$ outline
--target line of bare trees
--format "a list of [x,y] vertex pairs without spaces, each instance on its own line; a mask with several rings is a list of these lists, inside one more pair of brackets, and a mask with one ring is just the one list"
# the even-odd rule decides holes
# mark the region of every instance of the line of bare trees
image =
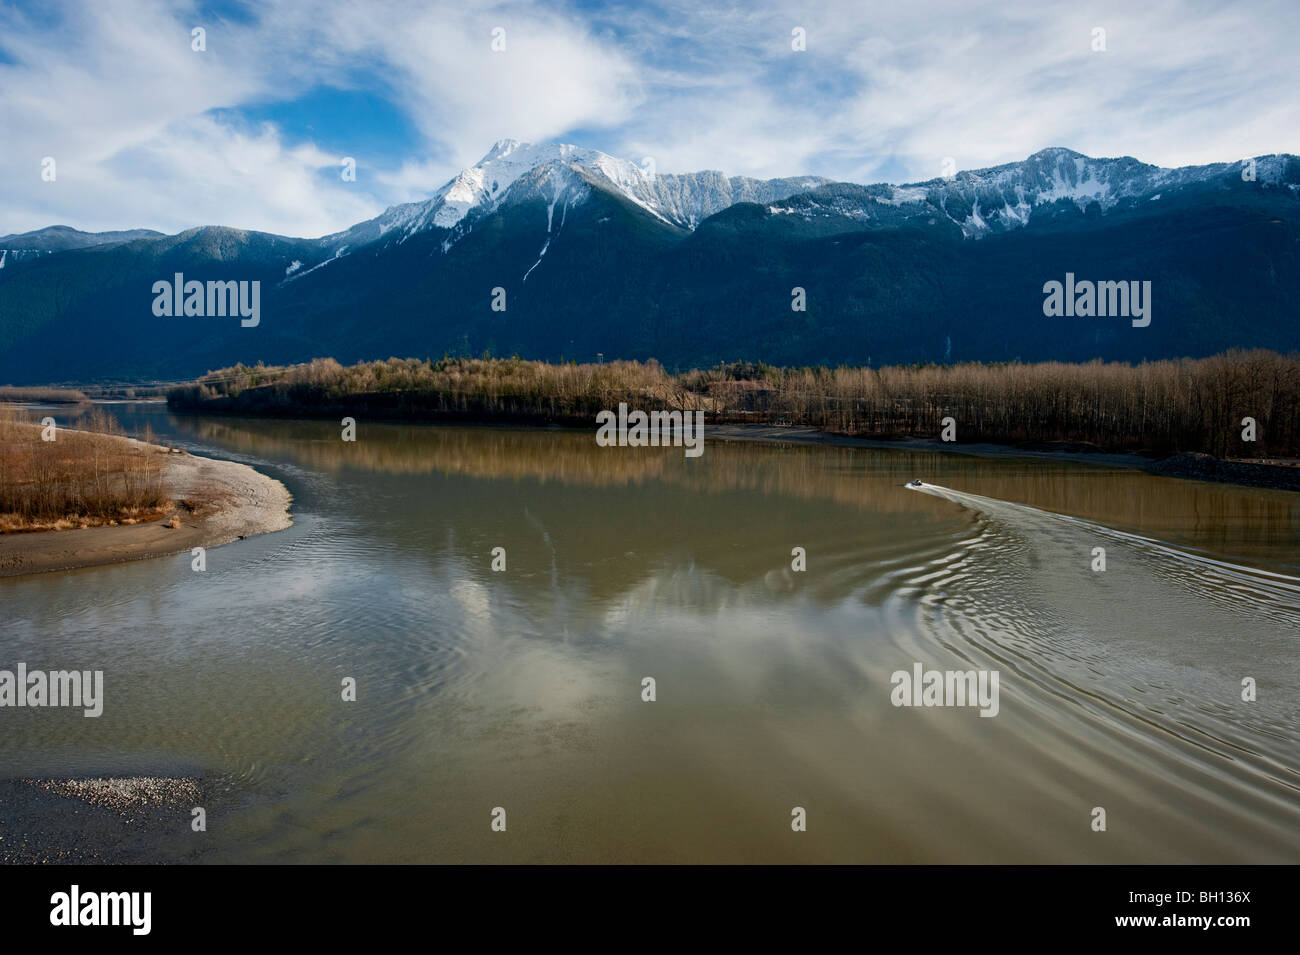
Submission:
[[82,430],[56,430],[52,441],[42,440],[42,425],[15,409],[0,405],[0,532],[136,521],[156,516],[169,503],[164,481],[162,456],[128,443],[113,433],[118,430],[112,420],[96,408],[77,423]]
[[[511,418],[579,423],[622,401],[644,408],[701,408],[712,422],[789,423],[866,437],[938,436],[945,418],[955,419],[960,441],[1089,443],[1108,450],[1201,451],[1221,456],[1300,456],[1300,356],[1254,350],[1203,358],[1141,363],[998,363],[894,367],[782,368],[744,362],[672,376],[657,363],[553,364],[515,359],[393,359],[343,366],[329,358],[288,367],[242,366],[223,369],[169,392],[169,402],[178,409],[309,414],[347,409],[376,410],[399,417]],[[1246,417],[1253,420],[1255,441],[1243,440]]]
[[[1222,456],[1300,455],[1300,356],[1257,350],[1191,360],[1169,360],[1132,365],[1113,363],[966,364],[945,366],[787,369],[753,366],[690,373],[686,378],[689,389],[712,397],[718,418],[735,420],[787,421],[848,434],[878,436],[939,435],[944,417],[954,418],[962,441],[1091,443],[1110,450],[1200,451]],[[1254,441],[1242,440],[1250,430],[1244,419],[1253,419]]]

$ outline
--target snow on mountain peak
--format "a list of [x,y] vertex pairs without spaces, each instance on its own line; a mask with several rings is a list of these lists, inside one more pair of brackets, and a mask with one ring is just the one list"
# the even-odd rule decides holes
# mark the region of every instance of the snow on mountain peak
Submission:
[[[579,201],[592,181],[603,182],[610,190],[669,225],[691,230],[703,219],[739,201],[772,202],[829,182],[816,176],[766,181],[735,177],[729,179],[721,173],[710,171],[680,175],[656,175],[639,164],[592,149],[563,143],[531,143],[502,138],[476,163],[462,170],[428,200],[391,207],[377,218],[361,223],[344,233],[325,238],[329,242],[346,240],[356,247],[390,234],[406,238],[431,227],[462,230],[470,213],[490,211],[500,204],[514,185],[527,176],[540,187],[545,179],[548,202],[559,197],[558,189],[570,189],[573,202]],[[570,174],[575,166],[586,172],[585,182]],[[444,240],[444,248],[456,242],[456,234]],[[545,175],[548,169],[558,170],[555,176]]]
[[[451,232],[442,243],[446,250],[471,228],[475,216],[495,210],[510,195],[512,201],[539,197],[549,205],[577,205],[596,187],[617,195],[671,226],[692,231],[706,218],[741,201],[780,207],[782,213],[801,211],[809,215],[842,215],[865,222],[946,219],[974,238],[1024,227],[1039,208],[1065,201],[1084,209],[1095,203],[1104,213],[1122,202],[1226,174],[1238,165],[1229,163],[1169,169],[1140,162],[1132,157],[1093,158],[1066,147],[1047,147],[1019,161],[910,184],[856,186],[810,176],[765,180],[726,176],[718,171],[656,175],[635,162],[566,143],[532,143],[500,138],[478,162],[461,171],[427,200],[389,208],[382,215],[325,241],[345,241],[355,248],[390,234],[403,239],[434,226]],[[1280,182],[1290,157],[1256,157],[1260,182]]]
[[532,144],[510,139],[503,139],[498,141],[478,163],[463,170],[435,196],[435,201],[440,198],[441,204],[434,216],[434,224],[449,229],[458,223],[475,207],[495,204],[517,180],[536,169],[550,163],[575,164],[598,172],[635,201],[637,192],[648,176],[639,166],[595,150],[559,143]]

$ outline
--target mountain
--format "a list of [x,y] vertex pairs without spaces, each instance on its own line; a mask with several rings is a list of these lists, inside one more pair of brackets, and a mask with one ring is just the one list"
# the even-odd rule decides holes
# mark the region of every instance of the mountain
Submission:
[[[966,237],[978,238],[1014,230],[1064,214],[1067,225],[1075,221],[1074,213],[1095,205],[1100,213],[1137,209],[1143,201],[1160,201],[1165,193],[1176,194],[1189,187],[1241,178],[1242,162],[1170,169],[1144,164],[1132,158],[1096,159],[1059,147],[1042,150],[1023,161],[902,186],[881,185],[857,188],[817,190],[790,202],[779,204],[781,209],[806,215],[844,215],[859,222],[872,224],[914,222],[934,216],[956,224]],[[1295,165],[1293,156],[1257,156],[1250,173],[1259,184],[1278,186],[1284,181],[1288,164]],[[1293,168],[1290,192],[1295,192]]]
[[67,226],[56,225],[32,232],[0,236],[0,270],[8,264],[12,267],[16,262],[55,252],[118,244],[136,239],[163,238],[163,233],[144,229],[95,233],[84,232]]
[[[744,358],[789,364],[967,360],[1136,360],[1208,354],[1236,346],[1300,350],[1300,326],[1291,319],[1300,293],[1300,161],[1290,155],[1175,169],[1051,147],[1018,162],[917,183],[861,185],[810,177],[758,180],[707,172],[657,175],[640,164],[576,146],[502,141],[425,201],[400,205],[340,233],[310,240],[208,226],[169,236],[147,231],[89,234],[62,227],[0,239],[0,380],[17,383],[132,378],[180,379],[238,361],[287,362],[327,355],[342,359],[491,352],[542,358],[654,357],[675,368]],[[1046,317],[1043,285],[1071,273],[1082,280],[1151,282],[1151,323],[1140,328],[1123,318]],[[259,281],[260,321],[246,328],[236,319],[156,316],[152,286],[179,273],[188,281]],[[803,288],[806,310],[792,310],[794,288]]]
[[27,252],[50,252],[114,244],[142,238],[163,238],[163,233],[145,229],[97,233],[87,233],[64,225],[57,225],[31,232],[0,237],[0,251]]
[[691,230],[707,217],[740,201],[773,202],[829,182],[815,176],[765,181],[739,177],[727,178],[718,172],[655,176],[640,165],[593,150],[565,144],[529,144],[507,139],[498,141],[479,163],[462,171],[427,201],[390,207],[384,214],[324,240],[353,248],[392,234],[404,238],[433,227],[456,231],[471,213],[480,216],[499,207],[535,198],[580,202],[587,196],[591,178],[668,224]]

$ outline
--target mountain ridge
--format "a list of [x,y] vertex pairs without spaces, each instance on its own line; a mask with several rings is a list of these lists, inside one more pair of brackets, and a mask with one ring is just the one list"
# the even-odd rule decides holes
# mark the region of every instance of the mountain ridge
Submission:
[[[451,180],[439,194],[328,236],[309,240],[219,226],[201,226],[169,236],[125,233],[60,251],[0,252],[0,379],[21,383],[143,377],[176,380],[239,362],[288,363],[327,355],[345,361],[381,357],[519,353],[532,358],[657,358],[671,369],[738,359],[803,364],[987,360],[1124,360],[1206,355],[1237,346],[1300,350],[1300,326],[1289,318],[1300,295],[1300,160],[1286,155],[1168,170],[1125,157],[1098,160],[1055,146],[1022,161],[901,186],[836,183],[805,177],[760,181],[709,173],[667,177],[601,153],[499,143],[470,178]],[[1132,330],[1127,323],[1049,321],[1043,314],[1043,285],[1069,273],[1088,279],[1153,282],[1155,316],[1150,328]],[[263,317],[254,332],[226,319],[153,315],[151,286],[178,273],[188,281],[259,282]],[[803,289],[805,308],[791,308],[794,289]]]
[[[956,195],[964,201],[963,233],[973,237],[993,231],[980,208],[981,197],[998,196],[1005,201],[994,213],[1009,229],[1025,223],[1034,205],[1063,198],[1085,202],[1097,200],[1104,210],[1126,197],[1150,195],[1155,189],[1204,181],[1254,162],[1258,181],[1275,184],[1283,179],[1285,166],[1298,161],[1292,154],[1266,154],[1239,161],[1164,168],[1130,157],[1091,157],[1067,147],[1046,147],[1021,160],[900,184],[882,182],[863,184],[809,175],[763,180],[711,170],[654,175],[638,164],[593,149],[562,143],[531,144],[512,139],[498,140],[477,164],[463,169],[427,199],[391,205],[380,214],[339,231],[315,238],[279,236],[284,239],[352,249],[396,232],[406,237],[431,227],[451,230],[473,212],[490,211],[516,181],[546,164],[557,163],[595,169],[629,199],[670,224],[693,231],[706,218],[738,202],[780,203],[791,197],[827,186],[855,186],[883,205],[923,204],[934,195],[947,193],[937,207],[945,212],[947,196]],[[60,224],[28,232],[0,237],[0,251],[59,251],[145,238],[165,238],[170,235],[144,228],[91,233]],[[248,230],[208,223],[169,234],[177,236],[204,229]],[[1108,189],[1116,169],[1130,178],[1118,191]],[[1072,175],[1062,173],[1064,160],[1076,164]],[[1046,177],[1048,162],[1055,163],[1049,190]],[[57,247],[46,234],[59,236]]]

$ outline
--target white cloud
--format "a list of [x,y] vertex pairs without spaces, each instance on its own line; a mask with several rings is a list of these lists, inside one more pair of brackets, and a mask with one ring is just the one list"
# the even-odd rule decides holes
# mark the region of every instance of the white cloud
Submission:
[[[953,156],[961,169],[1014,161],[1049,145],[1063,145],[1094,155],[1129,155],[1165,166],[1206,163],[1280,151],[1300,152],[1300,99],[1292,92],[1300,61],[1293,39],[1300,30],[1300,7],[1288,0],[1265,0],[1230,6],[1181,2],[1074,5],[1001,1],[994,3],[865,4],[841,1],[812,9],[796,4],[757,15],[749,8],[710,13],[701,42],[716,49],[719,66],[692,95],[679,99],[682,77],[669,71],[646,82],[650,101],[623,133],[628,149],[655,155],[661,172],[720,165],[732,174],[789,175],[806,172],[854,180],[934,177],[942,157]],[[807,30],[807,51],[791,51],[788,32],[795,24]],[[666,18],[672,23],[694,25],[692,8],[684,3]],[[1106,29],[1107,51],[1091,50],[1093,27]],[[648,36],[658,15],[636,32]]]
[[[624,118],[635,98],[636,72],[610,45],[587,38],[579,26],[530,6],[427,9],[415,14],[403,3],[327,4],[278,1],[259,8],[260,20],[252,25],[209,23],[206,52],[190,50],[190,28],[202,20],[192,9],[138,0],[110,5],[68,5],[59,27],[35,26],[11,10],[0,15],[12,63],[0,63],[0,124],[9,139],[0,161],[0,175],[11,185],[0,232],[23,231],[58,222],[88,229],[149,227],[172,231],[210,222],[303,236],[333,232],[379,212],[386,204],[427,195],[502,137],[545,139],[578,124],[612,124]],[[343,83],[357,69],[384,76],[427,140],[432,157],[367,156],[371,184],[344,183],[336,174],[340,157],[288,146],[274,128],[242,129],[235,120],[218,120],[209,111],[292,97],[319,83]],[[40,181],[40,159],[55,156],[58,174],[54,183]],[[491,29],[500,23],[506,27],[506,52],[491,52]]]
[[[337,231],[396,202],[422,199],[502,137],[544,141],[587,129],[583,143],[631,157],[653,156],[661,173],[709,168],[762,177],[811,173],[859,181],[930,178],[947,155],[965,169],[1018,159],[1051,144],[1097,155],[1132,155],[1164,166],[1219,161],[1278,151],[1300,152],[1300,103],[1294,93],[1300,8],[1289,0],[1263,0],[1226,7],[1200,2],[1113,3],[1088,6],[1023,2],[868,5],[845,0],[809,7],[798,4],[703,9],[684,0],[608,12],[610,25],[528,1],[419,7],[391,0],[360,3],[271,0],[256,7],[257,23],[208,23],[208,51],[191,52],[189,31],[201,19],[197,6],[141,0],[57,6],[62,21],[30,20],[13,7],[0,8],[0,114],[0,175],[7,185],[0,234],[62,222],[88,229],[151,227],[172,231],[209,222],[305,236]],[[292,99],[315,86],[379,83],[425,141],[412,154],[357,157],[365,172],[357,184],[337,177],[338,156],[290,142],[274,126],[247,127],[217,111]],[[58,182],[41,182],[40,159],[58,160]],[[789,49],[793,26],[807,29],[807,52]],[[1107,29],[1107,52],[1090,51],[1093,27]],[[490,50],[492,28],[505,28],[506,52]]]

